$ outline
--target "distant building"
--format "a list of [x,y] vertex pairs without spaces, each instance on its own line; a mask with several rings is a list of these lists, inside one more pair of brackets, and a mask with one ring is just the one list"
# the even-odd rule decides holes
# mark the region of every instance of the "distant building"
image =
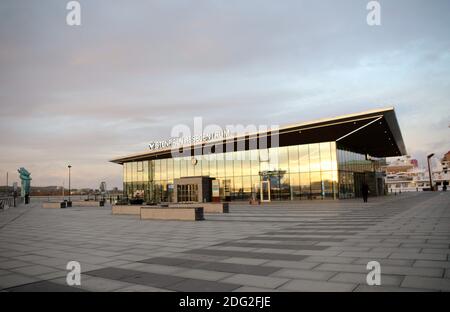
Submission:
[[[411,156],[407,156],[398,158],[382,168],[386,174],[385,184],[389,193],[395,193],[417,191],[429,190],[430,186],[428,170],[417,166],[417,160],[409,158]],[[436,190],[442,190],[443,186],[448,184],[450,180],[450,174],[448,170],[450,159],[450,152],[447,152],[441,160],[439,165],[432,167],[432,176],[433,186],[438,188]]]
[[446,153],[440,161],[439,165],[437,167],[433,168],[432,175],[433,184],[437,187],[438,191],[442,189],[445,184],[448,188],[448,186],[450,182],[450,174],[449,170],[450,162],[450,151]]

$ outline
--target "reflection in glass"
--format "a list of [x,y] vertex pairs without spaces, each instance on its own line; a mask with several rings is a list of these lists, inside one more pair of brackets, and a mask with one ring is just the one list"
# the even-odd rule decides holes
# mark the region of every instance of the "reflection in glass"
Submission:
[[190,176],[208,176],[218,178],[220,185],[220,195],[223,200],[232,198],[238,200],[246,200],[252,197],[252,193],[256,196],[260,196],[260,180],[270,181],[271,200],[283,200],[333,198],[343,198],[355,196],[356,183],[360,183],[360,179],[355,179],[355,174],[363,175],[366,171],[374,172],[375,162],[366,159],[365,155],[352,152],[337,146],[335,142],[323,142],[321,143],[228,153],[228,160],[224,161],[224,153],[197,156],[197,163],[194,167],[191,157],[171,158],[134,162],[127,162],[123,164],[124,193],[130,197],[137,190],[145,190],[144,195],[146,199],[154,201],[158,198],[162,200],[171,200],[173,179]]
[[319,171],[321,170],[320,161],[320,155],[319,144],[311,144],[309,145],[310,163],[310,171],[313,172]]
[[309,151],[309,146],[307,145],[300,145],[298,148],[299,156],[300,173],[301,172],[310,172],[310,168]]

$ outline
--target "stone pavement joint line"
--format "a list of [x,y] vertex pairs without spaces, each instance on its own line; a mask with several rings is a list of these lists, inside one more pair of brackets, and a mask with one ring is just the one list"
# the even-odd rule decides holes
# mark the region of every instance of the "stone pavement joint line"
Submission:
[[[258,206],[251,206],[244,203],[230,203],[230,214],[211,214],[202,222],[156,221],[140,220],[132,216],[111,216],[111,207],[76,207],[65,209],[42,209],[38,199],[33,198],[31,205],[13,208],[0,212],[0,290],[7,291],[262,291],[450,291],[450,192],[420,192],[373,198],[365,205],[361,200],[274,202]],[[69,261],[78,261],[81,265],[81,286],[74,287],[66,285],[66,266]],[[378,261],[381,266],[381,286],[366,285],[367,266],[368,261]]]

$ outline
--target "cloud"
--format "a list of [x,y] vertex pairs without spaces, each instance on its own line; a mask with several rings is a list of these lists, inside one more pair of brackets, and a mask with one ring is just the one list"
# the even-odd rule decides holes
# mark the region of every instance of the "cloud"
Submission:
[[59,185],[65,177],[66,163],[71,162],[80,174],[74,185],[97,187],[100,180],[105,178],[110,186],[120,186],[121,167],[107,162],[112,157],[145,149],[147,141],[169,137],[172,126],[180,123],[191,124],[194,116],[202,116],[206,122],[224,126],[228,124],[285,124],[360,111],[381,106],[395,106],[408,151],[420,160],[430,149],[438,155],[448,150],[450,43],[447,32],[450,22],[447,17],[450,5],[447,1],[434,1],[432,6],[420,1],[382,1],[382,27],[367,27],[365,1],[271,1],[267,0],[231,1],[134,1],[128,4],[121,1],[82,1],[82,27],[65,26],[65,2],[54,0],[34,2],[18,0],[8,0],[0,2],[0,143],[2,147],[0,170],[14,172],[19,165],[31,168],[35,178],[34,183]]

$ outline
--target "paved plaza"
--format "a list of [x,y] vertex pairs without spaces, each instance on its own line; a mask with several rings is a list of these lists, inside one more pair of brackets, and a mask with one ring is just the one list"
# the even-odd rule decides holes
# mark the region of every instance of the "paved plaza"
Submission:
[[[135,216],[112,216],[110,206],[57,209],[44,209],[35,201],[30,205],[0,211],[0,289],[4,291],[253,291],[450,291],[450,192],[423,192],[373,198],[366,204],[359,200],[282,202],[258,206],[231,203],[229,214],[207,214],[205,221],[156,221],[140,220]],[[66,282],[68,261],[78,261],[81,265],[81,286],[68,286]],[[381,265],[381,286],[369,286],[366,282],[368,261],[378,261]]]

